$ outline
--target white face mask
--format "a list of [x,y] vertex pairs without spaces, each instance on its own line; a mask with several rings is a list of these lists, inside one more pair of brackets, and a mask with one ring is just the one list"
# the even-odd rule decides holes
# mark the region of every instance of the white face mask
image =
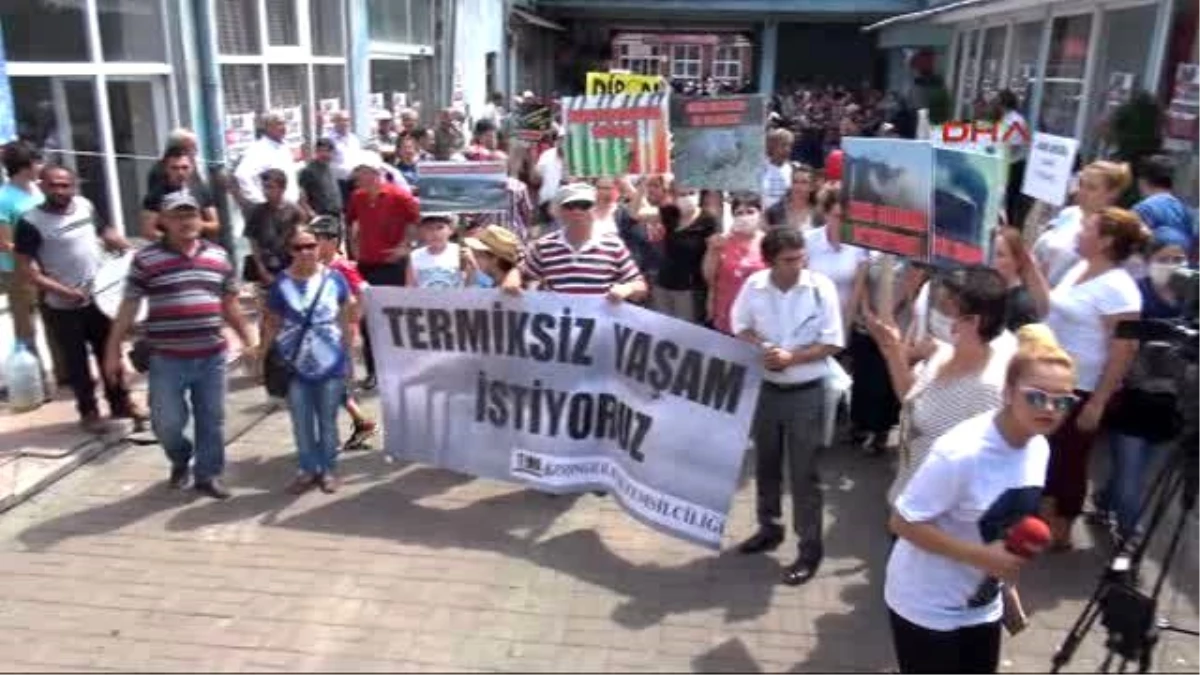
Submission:
[[758,228],[759,224],[759,218],[757,215],[743,214],[734,217],[731,227],[733,231],[744,234],[755,232]]
[[1165,263],[1155,262],[1148,265],[1148,275],[1155,286],[1162,287],[1167,286],[1173,272],[1181,266],[1173,263]]
[[929,332],[933,338],[952,345],[955,341],[954,330],[954,320],[939,311],[935,309],[930,311],[929,318]]
[[695,213],[699,207],[699,195],[688,195],[686,196],[681,196],[676,199],[676,204],[682,213],[690,214]]

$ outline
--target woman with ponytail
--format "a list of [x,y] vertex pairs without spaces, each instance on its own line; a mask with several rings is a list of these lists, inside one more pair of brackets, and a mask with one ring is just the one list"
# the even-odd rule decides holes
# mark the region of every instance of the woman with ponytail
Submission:
[[1026,559],[1007,550],[1005,544],[1010,528],[1036,513],[1050,451],[1046,437],[1059,427],[1076,404],[1074,364],[1046,326],[1032,323],[1018,331],[1018,348],[1006,370],[1002,407],[963,421],[941,436],[896,501],[889,525],[898,538],[886,568],[885,592],[899,668],[902,673],[992,673],[997,671],[1001,642],[1001,620],[1004,610],[1005,584],[1013,584]]

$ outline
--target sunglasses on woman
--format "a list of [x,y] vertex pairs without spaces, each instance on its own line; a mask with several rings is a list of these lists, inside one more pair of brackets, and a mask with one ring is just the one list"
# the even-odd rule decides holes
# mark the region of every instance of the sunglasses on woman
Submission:
[[1021,391],[1025,401],[1032,407],[1043,410],[1048,409],[1058,413],[1067,413],[1078,403],[1078,397],[1072,394],[1053,394],[1034,387],[1022,387]]
[[300,244],[296,244],[291,247],[293,251],[300,252],[307,251],[311,251],[316,249],[318,245],[315,243],[304,243]]

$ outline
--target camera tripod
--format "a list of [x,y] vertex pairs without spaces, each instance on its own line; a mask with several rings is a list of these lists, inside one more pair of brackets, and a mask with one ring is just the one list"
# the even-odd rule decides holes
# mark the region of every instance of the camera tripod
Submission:
[[[1157,617],[1158,602],[1188,523],[1195,509],[1200,471],[1196,449],[1199,439],[1193,424],[1188,431],[1181,435],[1153,482],[1140,508],[1137,522],[1148,521],[1143,535],[1130,537],[1122,543],[1104,572],[1091,598],[1053,658],[1051,672],[1056,673],[1067,664],[1098,618],[1109,633],[1105,643],[1107,654],[1097,672],[1110,672],[1115,658],[1120,657],[1118,672],[1126,672],[1131,663],[1136,663],[1141,674],[1149,671],[1155,647],[1163,630],[1197,636],[1197,631],[1175,627]],[[1173,527],[1158,575],[1149,594],[1139,589],[1140,566],[1149,546],[1177,499],[1179,506],[1178,520]]]

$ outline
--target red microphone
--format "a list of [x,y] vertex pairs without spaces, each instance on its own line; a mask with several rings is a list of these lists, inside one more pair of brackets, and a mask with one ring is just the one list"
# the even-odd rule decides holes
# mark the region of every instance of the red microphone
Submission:
[[1005,547],[1008,552],[1026,558],[1032,558],[1046,549],[1051,540],[1051,533],[1047,524],[1042,520],[1034,516],[1027,516],[1009,529],[1005,541]]

